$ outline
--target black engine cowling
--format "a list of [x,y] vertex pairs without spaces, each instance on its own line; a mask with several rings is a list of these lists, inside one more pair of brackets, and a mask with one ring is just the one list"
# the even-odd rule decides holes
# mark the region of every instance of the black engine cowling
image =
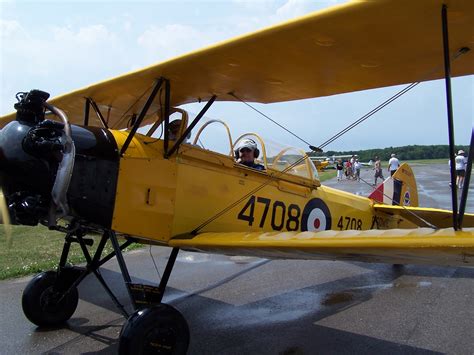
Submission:
[[[64,124],[56,121],[44,119],[44,109],[43,104],[50,95],[36,89],[28,93],[21,93],[21,100],[14,106],[17,110],[17,120],[10,123],[0,131],[0,183],[7,199],[12,221],[16,224],[35,225],[39,222],[46,224],[52,205],[51,193],[59,166],[63,157],[63,150],[65,145]],[[110,228],[112,219],[118,173],[119,155],[113,135],[106,128],[71,126],[71,137],[75,146],[74,168],[67,193],[69,216],[97,226]]]

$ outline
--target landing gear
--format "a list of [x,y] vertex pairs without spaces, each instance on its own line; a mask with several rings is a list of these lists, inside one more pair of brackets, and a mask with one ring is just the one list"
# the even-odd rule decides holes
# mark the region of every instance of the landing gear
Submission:
[[[50,271],[39,274],[32,279],[24,291],[22,301],[24,314],[33,323],[39,326],[57,326],[67,321],[75,312],[78,302],[78,294],[77,287],[88,274],[94,274],[98,281],[127,320],[123,326],[119,340],[119,348],[120,354],[185,354],[188,348],[190,335],[188,326],[184,317],[174,308],[161,302],[170,276],[179,251],[179,248],[173,248],[162,276],[159,286],[146,285],[133,283],[121,251],[135,241],[130,238],[120,245],[114,232],[109,230],[105,230],[93,256],[87,247],[93,245],[94,240],[84,238],[88,230],[81,226],[77,226],[66,235],[62,254],[57,271]],[[130,315],[109,287],[100,272],[99,267],[115,256],[116,256],[134,312]],[[71,267],[66,265],[71,243],[79,243],[87,263],[85,267]],[[114,248],[113,252],[103,257],[101,256],[108,239]]]
[[116,253],[118,263],[133,305],[137,310],[127,319],[122,328],[119,341],[119,354],[186,354],[190,337],[188,325],[184,317],[174,308],[161,302],[179,250],[178,248],[173,248],[158,287],[132,283],[131,279],[114,233],[110,231],[110,239]]
[[137,311],[130,316],[123,326],[120,336],[119,350],[119,354],[123,355],[134,354],[185,354],[188,348],[190,335],[188,326],[183,316],[174,308],[165,304],[160,304],[155,306]]
[[62,290],[56,281],[57,277],[57,272],[53,271],[48,271],[36,275],[28,284],[23,293],[22,300],[22,305],[25,316],[33,323],[39,326],[54,326],[62,324],[70,318],[77,308],[78,300],[78,292],[76,286],[66,290]]

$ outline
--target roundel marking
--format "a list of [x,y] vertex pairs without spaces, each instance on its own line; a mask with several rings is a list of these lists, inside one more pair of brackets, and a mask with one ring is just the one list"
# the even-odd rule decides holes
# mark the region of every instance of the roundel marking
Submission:
[[407,190],[404,195],[404,204],[405,206],[409,206],[410,204],[410,192]]
[[306,205],[303,211],[302,221],[301,226],[301,231],[316,231],[327,230],[331,229],[331,215],[328,207],[322,200],[318,198],[314,198],[309,201]]

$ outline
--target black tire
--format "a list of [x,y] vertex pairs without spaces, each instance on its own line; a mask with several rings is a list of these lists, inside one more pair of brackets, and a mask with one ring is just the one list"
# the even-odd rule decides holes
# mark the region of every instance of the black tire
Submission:
[[47,271],[36,275],[28,284],[23,293],[22,300],[22,306],[25,316],[33,323],[39,326],[43,326],[47,327],[60,325],[69,319],[73,314],[77,307],[79,297],[77,288],[72,288],[58,304],[57,300],[64,294],[54,290],[54,287],[57,275],[56,271]]
[[134,354],[186,354],[189,343],[189,328],[185,319],[176,309],[166,304],[159,304],[159,305],[135,311],[124,324],[120,335],[119,348],[119,354],[123,355]]

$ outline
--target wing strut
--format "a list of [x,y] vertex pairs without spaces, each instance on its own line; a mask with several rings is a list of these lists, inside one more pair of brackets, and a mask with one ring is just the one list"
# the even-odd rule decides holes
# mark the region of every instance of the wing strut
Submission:
[[459,214],[459,227],[462,228],[462,224],[466,205],[469,187],[471,173],[472,165],[472,161],[474,154],[474,126],[471,132],[471,138],[469,151],[468,162],[466,168],[466,172],[461,198]]
[[84,110],[84,126],[88,126],[89,125],[89,121],[90,105],[90,100],[87,98],[86,98]]
[[173,154],[179,147],[184,140],[199,121],[204,115],[213,103],[217,97],[216,95],[213,95],[210,100],[206,103],[205,107],[200,111],[193,121],[181,136],[176,142],[170,150],[171,151],[167,152],[165,157],[167,158]]
[[[132,140],[142,121],[146,115],[160,88],[164,79],[161,76],[156,82],[150,95],[144,105],[137,119],[136,119],[132,128],[124,143],[120,152],[120,156],[123,156]],[[95,104],[92,100],[93,108]],[[166,133],[165,136],[166,139]]]
[[[98,118],[102,124],[104,128],[108,129],[108,125],[101,112],[99,108],[93,99],[89,98],[86,98],[87,102],[92,106]],[[86,104],[86,108],[87,114],[88,115],[88,107]],[[89,117],[87,116],[87,122]]]
[[451,82],[451,74],[449,48],[447,14],[447,6],[443,3],[441,16],[442,18],[443,48],[444,58],[445,80],[447,109],[448,129],[450,164],[451,184],[452,207],[453,213],[453,226],[454,230],[459,230],[458,215],[457,190],[455,180],[455,168],[454,153],[455,149],[454,144],[454,135],[453,112],[452,105]]

